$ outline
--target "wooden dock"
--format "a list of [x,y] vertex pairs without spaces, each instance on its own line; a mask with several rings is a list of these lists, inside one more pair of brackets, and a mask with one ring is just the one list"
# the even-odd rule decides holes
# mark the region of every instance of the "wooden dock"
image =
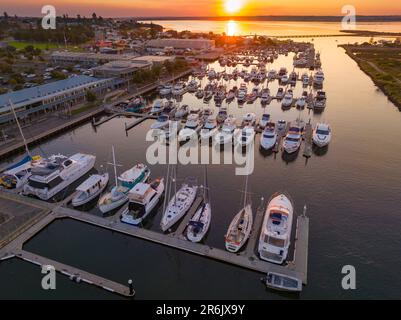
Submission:
[[310,122],[310,121],[306,124],[305,128],[304,139],[304,146],[303,155],[308,158],[312,156],[312,143],[313,145],[312,138],[312,126]]
[[121,284],[82,270],[57,261],[52,260],[33,253],[22,250],[16,250],[14,254],[16,258],[17,257],[31,263],[41,266],[53,266],[56,271],[61,273],[67,276],[72,280],[78,283],[81,281],[89,284],[97,286],[105,290],[124,296],[129,297],[134,295],[135,291],[130,292],[130,290],[128,287]]
[[153,115],[143,114],[132,115],[134,116],[141,115],[140,117],[135,120],[135,121],[130,124],[125,123],[125,131],[129,131],[131,129],[135,127],[144,121],[150,119],[156,119],[157,117]]
[[95,120],[95,118],[92,118],[92,125],[95,127],[107,122],[114,118],[123,115],[120,113],[114,113],[98,121]]

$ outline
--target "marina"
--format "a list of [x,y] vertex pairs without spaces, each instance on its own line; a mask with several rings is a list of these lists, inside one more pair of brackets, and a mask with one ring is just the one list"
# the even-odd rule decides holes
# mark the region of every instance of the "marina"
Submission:
[[[22,260],[33,265],[51,265],[78,286],[84,283],[123,298],[189,298],[199,299],[222,298],[295,299],[346,297],[376,298],[380,296],[393,297],[396,291],[391,285],[401,283],[396,273],[384,274],[390,264],[397,266],[400,262],[395,253],[399,219],[393,204],[399,190],[399,140],[387,139],[398,127],[397,110],[361,71],[338,43],[364,39],[347,34],[348,39],[323,32],[274,48],[243,47],[190,57],[200,60],[181,74],[145,86],[131,87],[130,94],[69,119],[59,126],[36,133],[32,126],[21,127],[27,141],[0,148],[1,167],[5,168],[0,197],[0,261]],[[145,140],[147,133],[154,128],[161,129],[171,143],[170,128],[178,128],[178,153],[191,144],[201,147],[206,140],[210,157],[232,157],[232,163],[207,164],[207,175],[204,163],[177,164],[174,178],[163,162],[150,163],[147,153],[153,143]],[[374,290],[342,291],[340,283],[341,267],[348,264],[358,267],[358,287],[367,289],[372,281],[384,283],[389,290],[376,286]],[[241,166],[235,160],[236,149],[253,145],[253,171],[247,179],[234,173]],[[24,148],[31,157],[29,174],[18,182],[25,186],[12,189],[19,171],[12,167],[21,160]],[[277,193],[288,194],[292,204],[286,210],[268,210],[271,196]],[[79,173],[57,189],[51,184],[58,168],[57,179],[65,172]],[[207,227],[193,217],[206,202],[209,206]],[[71,160],[79,162],[76,155],[87,156],[88,165],[81,170],[68,170]],[[195,241],[188,236],[189,227],[204,228],[201,240]],[[142,164],[146,166],[146,175],[126,174]],[[377,205],[382,207],[389,219],[377,219]],[[191,187],[179,192],[189,178],[197,182]],[[280,253],[268,245],[283,240]],[[117,192],[123,191],[124,197],[120,203]],[[377,143],[384,148],[380,153],[374,147]],[[387,236],[380,237],[377,230],[383,230]],[[375,140],[365,134],[370,129]],[[249,196],[249,204],[239,199]],[[226,244],[231,241],[236,244],[235,249]],[[375,249],[378,244],[385,253]],[[173,212],[177,217],[166,217]]]

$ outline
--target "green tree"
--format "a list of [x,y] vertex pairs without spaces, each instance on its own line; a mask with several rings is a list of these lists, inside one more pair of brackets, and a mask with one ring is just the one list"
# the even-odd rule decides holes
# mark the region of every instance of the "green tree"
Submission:
[[96,101],[96,94],[89,90],[86,93],[86,99],[88,102],[92,102]]

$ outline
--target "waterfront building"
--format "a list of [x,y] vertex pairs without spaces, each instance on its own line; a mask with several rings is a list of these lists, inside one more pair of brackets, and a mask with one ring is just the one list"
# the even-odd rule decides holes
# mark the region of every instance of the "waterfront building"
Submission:
[[133,78],[132,77],[138,70],[149,69],[152,67],[152,63],[147,61],[141,60],[137,60],[127,61],[122,60],[118,61],[113,61],[100,66],[96,67],[92,69],[95,77],[115,77],[125,79]]
[[86,92],[89,90],[99,96],[105,95],[108,91],[118,89],[124,84],[122,80],[110,78],[98,78],[81,75],[62,80],[57,81],[0,95],[0,125],[14,121],[14,118],[9,101],[11,100],[14,106],[14,109],[18,117],[23,120],[29,120],[36,116],[49,112],[60,110],[67,110],[73,106],[86,102]]
[[162,39],[157,39],[149,40],[146,45],[149,52],[155,52],[162,51],[166,48],[170,47],[176,50],[182,50],[189,49],[199,51],[207,51],[215,49],[215,41],[206,39],[168,39],[164,38]]

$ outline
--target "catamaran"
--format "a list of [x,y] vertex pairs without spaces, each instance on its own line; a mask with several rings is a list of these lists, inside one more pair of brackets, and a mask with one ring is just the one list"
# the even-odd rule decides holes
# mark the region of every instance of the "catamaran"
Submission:
[[270,200],[266,210],[259,239],[258,251],[261,259],[278,264],[282,264],[287,257],[290,242],[293,216],[293,204],[289,196],[283,193],[275,193]]

